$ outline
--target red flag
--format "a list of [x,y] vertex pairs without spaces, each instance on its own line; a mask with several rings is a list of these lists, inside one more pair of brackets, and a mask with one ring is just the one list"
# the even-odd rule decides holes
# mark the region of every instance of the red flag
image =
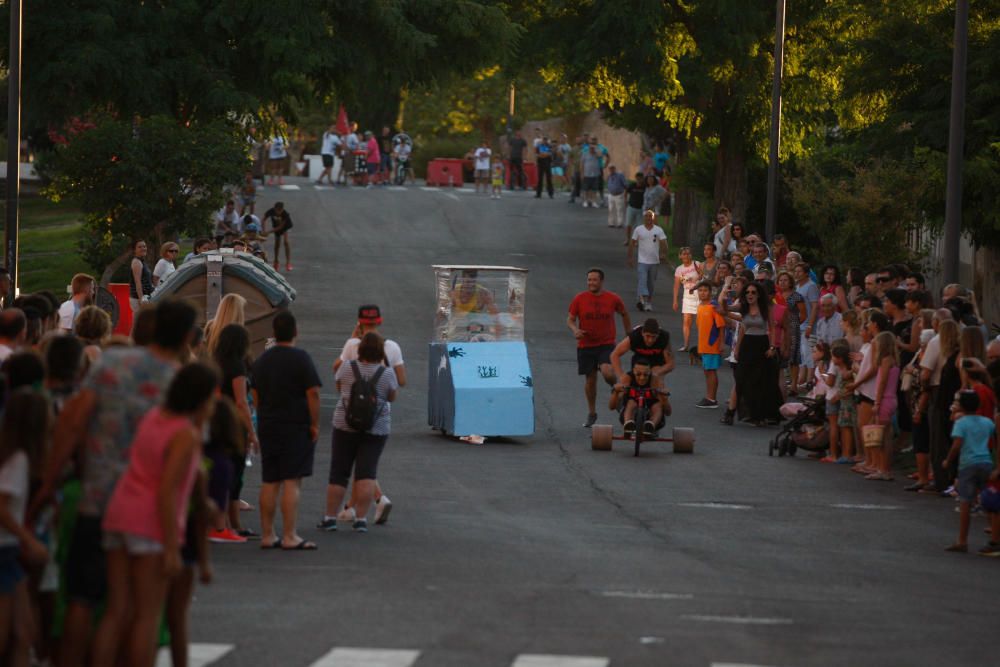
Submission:
[[339,134],[348,134],[350,130],[350,126],[348,116],[342,104],[339,108],[336,125],[336,129]]

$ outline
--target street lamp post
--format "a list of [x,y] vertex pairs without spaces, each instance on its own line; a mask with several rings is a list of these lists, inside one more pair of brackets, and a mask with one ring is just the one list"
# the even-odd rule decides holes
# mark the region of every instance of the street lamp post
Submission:
[[962,211],[962,188],[964,149],[964,124],[966,85],[967,42],[968,28],[969,4],[968,0],[957,0],[954,36],[953,64],[947,170],[946,210],[945,215],[943,276],[946,283],[959,283],[959,247]]
[[776,17],[771,119],[769,156],[767,180],[765,235],[768,242],[772,241],[776,231],[776,211],[778,188],[781,111],[782,98],[781,90],[783,67],[783,56],[785,36],[785,24],[786,4],[785,0],[776,0]]
[[8,304],[12,302],[17,292],[18,278],[18,235],[20,137],[20,78],[21,35],[22,15],[21,0],[9,0],[10,14],[10,31],[8,65],[8,99],[6,201],[5,246],[5,262],[10,278],[9,294],[5,295]]

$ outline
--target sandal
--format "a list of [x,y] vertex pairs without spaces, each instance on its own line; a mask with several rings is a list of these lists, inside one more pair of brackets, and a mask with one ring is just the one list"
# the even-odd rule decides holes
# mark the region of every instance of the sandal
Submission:
[[318,546],[313,542],[306,540],[301,540],[297,545],[290,547],[286,547],[283,545],[281,545],[280,549],[287,551],[300,551],[317,550]]

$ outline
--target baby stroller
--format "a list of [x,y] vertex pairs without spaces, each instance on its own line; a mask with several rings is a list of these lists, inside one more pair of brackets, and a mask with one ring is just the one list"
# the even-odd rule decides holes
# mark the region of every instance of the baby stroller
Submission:
[[813,452],[822,452],[828,448],[829,440],[828,425],[825,413],[825,401],[821,399],[815,399],[804,397],[800,401],[803,407],[786,421],[779,432],[769,444],[769,456],[773,456],[776,450],[779,457],[787,456],[794,456],[798,448]]

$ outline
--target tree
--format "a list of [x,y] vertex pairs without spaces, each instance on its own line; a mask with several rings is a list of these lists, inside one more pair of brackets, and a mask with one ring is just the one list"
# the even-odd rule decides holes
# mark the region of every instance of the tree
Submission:
[[85,217],[80,244],[81,254],[95,270],[102,273],[101,282],[105,286],[117,268],[129,257],[132,241],[143,237],[156,249],[164,241],[182,236],[199,236],[207,234],[210,216],[224,198],[227,185],[237,181],[248,167],[245,137],[238,127],[224,121],[184,124],[165,116],[152,116],[138,124],[109,118],[102,119],[91,129],[81,132],[49,156],[39,167],[52,178],[46,194],[55,199],[67,199],[79,206]]

